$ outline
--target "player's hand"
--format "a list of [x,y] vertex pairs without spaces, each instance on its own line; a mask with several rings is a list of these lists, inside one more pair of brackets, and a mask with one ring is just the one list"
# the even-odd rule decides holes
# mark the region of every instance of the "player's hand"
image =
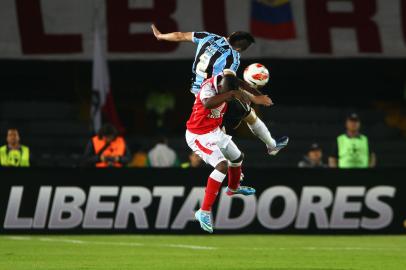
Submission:
[[252,99],[253,103],[260,105],[266,106],[268,107],[274,104],[273,103],[272,99],[267,95],[260,95],[258,96],[253,96]]
[[158,30],[154,24],[151,25],[151,26],[153,33],[157,40],[161,40],[161,37],[162,33]]

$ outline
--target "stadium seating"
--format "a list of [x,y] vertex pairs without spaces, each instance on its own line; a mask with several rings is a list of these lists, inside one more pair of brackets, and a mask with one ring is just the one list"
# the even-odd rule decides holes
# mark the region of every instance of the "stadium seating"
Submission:
[[[76,104],[68,102],[45,101],[41,102],[12,101],[0,103],[0,130],[3,137],[8,127],[14,126],[20,129],[23,143],[29,145],[32,149],[34,165],[47,167],[51,166],[74,167],[80,164],[83,151],[91,134],[89,124],[79,120],[79,111]],[[351,109],[344,108],[301,106],[283,106],[279,105],[269,109],[263,109],[259,111],[261,117],[268,126],[274,136],[288,135],[291,139],[288,148],[275,157],[268,157],[263,143],[252,136],[235,136],[234,139],[246,156],[245,166],[260,167],[268,166],[275,167],[294,167],[302,157],[311,143],[317,142],[324,148],[325,159],[330,152],[336,136],[343,132],[344,118]],[[383,114],[369,108],[359,111],[362,121],[364,133],[368,135],[377,154],[379,167],[389,167],[404,166],[406,162],[406,142],[399,130],[388,127],[385,123]],[[189,151],[182,134],[169,137],[170,146],[178,153],[180,160],[186,160]],[[154,138],[131,134],[127,134],[128,146],[141,145],[144,150],[150,149],[155,143]]]

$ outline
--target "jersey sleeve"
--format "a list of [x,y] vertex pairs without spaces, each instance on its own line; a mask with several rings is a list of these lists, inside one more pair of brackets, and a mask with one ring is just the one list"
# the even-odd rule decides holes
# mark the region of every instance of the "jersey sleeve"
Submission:
[[210,33],[206,32],[193,32],[192,40],[195,44],[199,44],[201,40],[205,38],[210,35],[211,35]]
[[213,87],[212,83],[206,83],[206,84],[202,86],[200,93],[200,100],[206,99],[212,97],[216,95],[216,93]]

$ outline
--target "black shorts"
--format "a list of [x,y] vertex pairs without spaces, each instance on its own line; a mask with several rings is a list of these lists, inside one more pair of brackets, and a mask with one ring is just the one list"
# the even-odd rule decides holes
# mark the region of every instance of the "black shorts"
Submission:
[[223,121],[223,125],[226,129],[227,130],[236,129],[240,124],[243,119],[248,116],[251,111],[251,107],[247,104],[241,102],[235,99],[232,100],[227,103],[227,110],[224,116]]

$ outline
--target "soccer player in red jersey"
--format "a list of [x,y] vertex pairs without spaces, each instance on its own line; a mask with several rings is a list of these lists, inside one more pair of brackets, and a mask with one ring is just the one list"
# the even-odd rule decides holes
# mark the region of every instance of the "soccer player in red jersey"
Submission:
[[204,199],[201,207],[195,214],[196,219],[200,222],[202,229],[209,232],[213,232],[213,227],[211,219],[211,209],[214,202],[220,189],[222,182],[228,173],[228,181],[227,194],[231,196],[235,194],[250,195],[255,194],[255,189],[240,185],[241,166],[244,156],[232,140],[232,137],[224,133],[220,126],[222,125],[223,117],[227,109],[227,103],[234,99],[237,99],[243,102],[251,102],[267,106],[273,104],[267,96],[263,96],[259,98],[252,95],[245,91],[239,90],[239,82],[233,70],[224,70],[224,72],[205,81],[197,95],[190,118],[187,122],[186,140],[189,147],[207,163],[215,168],[208,178]]

